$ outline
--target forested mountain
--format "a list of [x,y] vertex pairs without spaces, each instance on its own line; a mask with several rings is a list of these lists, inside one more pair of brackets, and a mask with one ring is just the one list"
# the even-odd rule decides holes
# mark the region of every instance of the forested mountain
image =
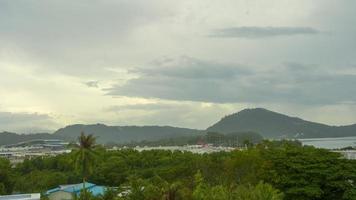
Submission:
[[209,132],[216,132],[226,134],[240,132],[246,133],[247,132],[258,133],[265,138],[311,138],[334,137],[356,136],[356,124],[348,126],[333,126],[307,121],[302,119],[281,114],[261,108],[254,109],[246,109],[234,114],[225,117],[215,124],[205,130],[200,130],[167,126],[109,126],[102,124],[83,125],[81,124],[72,125],[62,128],[51,134],[42,134],[20,135],[6,132],[0,133],[0,145],[9,144],[35,139],[64,139],[70,141],[75,140],[82,131],[88,134],[95,134],[99,143],[123,143],[147,141],[153,141],[186,137],[197,136]]
[[207,129],[208,131],[212,131],[225,133],[251,131],[260,133],[264,138],[308,138],[331,137],[335,137],[356,136],[356,124],[348,126],[331,126],[327,125],[303,120],[303,119],[292,117],[278,113],[261,108],[257,108],[255,109],[246,109],[234,114],[225,117],[215,124]]
[[193,129],[172,127],[170,126],[109,126],[102,124],[97,124],[87,125],[78,124],[65,127],[58,130],[52,134],[45,133],[31,134],[20,134],[5,132],[0,133],[0,146],[3,145],[11,144],[37,139],[62,139],[68,141],[75,141],[82,131],[87,134],[93,134],[97,139],[98,143],[106,144],[111,143],[125,143],[145,141],[153,141],[171,138],[196,136],[197,135],[204,132],[204,131]]
[[135,141],[141,141],[145,140],[147,141],[151,141],[168,138],[173,138],[185,136],[190,136],[198,133],[202,131],[193,129],[181,128],[166,126],[108,126],[103,124],[99,124],[87,125],[78,124],[76,125],[71,125],[60,129],[53,134],[71,140],[76,140],[80,133],[84,132],[88,134],[94,134],[94,135],[99,143],[125,143]]
[[46,133],[30,134],[19,134],[8,132],[1,132],[0,135],[0,146],[2,145],[13,144],[31,140],[38,139],[63,139],[61,136],[57,135],[50,134]]

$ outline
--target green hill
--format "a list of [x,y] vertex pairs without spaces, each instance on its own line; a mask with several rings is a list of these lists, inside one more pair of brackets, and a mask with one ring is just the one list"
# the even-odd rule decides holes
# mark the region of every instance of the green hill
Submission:
[[260,133],[265,138],[308,138],[331,137],[337,137],[356,136],[356,124],[348,126],[331,126],[327,125],[303,120],[303,119],[292,117],[278,113],[261,108],[256,108],[254,109],[246,109],[234,114],[226,116],[218,122],[207,129],[209,131],[213,131],[225,133],[251,131]]
[[0,133],[0,145],[17,143],[34,139],[64,139],[68,141],[75,141],[82,131],[88,134],[94,134],[97,138],[98,142],[103,144],[110,143],[123,143],[147,141],[153,141],[169,139],[175,139],[193,136],[197,136],[209,132],[215,132],[228,134],[233,133],[258,133],[264,138],[312,138],[339,137],[356,136],[356,124],[347,126],[331,126],[319,123],[312,122],[278,113],[261,108],[246,109],[234,114],[226,116],[206,130],[200,130],[185,128],[180,128],[168,126],[109,126],[102,124],[96,124],[86,125],[80,124],[72,125],[62,128],[51,134],[39,134],[23,135],[5,132]]
[[14,144],[27,141],[38,139],[64,139],[60,136],[46,133],[30,134],[19,134],[8,132],[1,132],[0,135],[0,146],[3,145]]
[[60,129],[53,134],[71,140],[76,140],[82,131],[83,132],[96,136],[99,143],[124,143],[136,141],[141,141],[145,140],[147,141],[151,141],[168,138],[171,138],[194,135],[202,131],[193,129],[181,128],[166,126],[109,126],[102,124],[98,124],[86,125],[79,124],[75,125],[71,125]]

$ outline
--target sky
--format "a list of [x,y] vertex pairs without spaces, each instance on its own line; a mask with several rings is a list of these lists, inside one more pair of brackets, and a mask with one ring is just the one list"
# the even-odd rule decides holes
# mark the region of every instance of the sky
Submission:
[[82,124],[103,123],[109,125],[166,125],[204,129],[216,122],[223,116],[248,108],[260,107],[309,120],[332,125],[356,124],[356,11],[356,1],[352,0],[209,0],[105,0],[101,1],[81,0],[0,0],[0,131],[11,131],[21,133],[50,132],[70,124]]

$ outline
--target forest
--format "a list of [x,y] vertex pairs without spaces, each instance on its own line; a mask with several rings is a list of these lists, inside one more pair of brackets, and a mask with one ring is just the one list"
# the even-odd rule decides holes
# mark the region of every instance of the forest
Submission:
[[[88,193],[85,198],[80,196],[79,199],[118,200],[178,200],[182,199],[189,200],[280,200],[284,199],[301,200],[319,200],[356,199],[356,189],[354,185],[356,178],[356,161],[343,159],[340,154],[308,146],[302,146],[299,142],[289,141],[263,141],[256,145],[250,145],[248,149],[208,154],[194,154],[189,152],[154,150],[140,152],[130,149],[110,151],[99,145],[94,146],[86,163],[87,169],[87,181],[100,185],[110,186],[116,189],[106,191],[105,195],[93,198]],[[0,158],[0,194],[43,192],[63,184],[81,183],[83,172],[75,165],[79,150],[75,150],[71,153],[57,156],[26,160],[22,163],[12,167],[8,160]],[[116,194],[130,187],[130,192],[120,197]]]

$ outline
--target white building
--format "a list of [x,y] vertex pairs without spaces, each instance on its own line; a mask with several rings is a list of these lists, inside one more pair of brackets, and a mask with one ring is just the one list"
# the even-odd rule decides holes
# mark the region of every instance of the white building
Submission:
[[32,194],[24,194],[10,195],[0,196],[0,200],[40,200],[41,195],[39,193],[36,193]]
[[335,152],[339,153],[344,156],[344,158],[352,160],[355,160],[356,158],[356,150],[336,150],[331,152]]
[[159,150],[181,151],[184,152],[190,152],[198,154],[211,153],[220,152],[224,151],[225,152],[229,152],[234,150],[237,148],[229,147],[218,146],[208,145],[186,145],[184,146],[161,146],[147,147],[149,146],[141,147],[138,146],[134,148],[134,149],[140,152],[142,151]]

